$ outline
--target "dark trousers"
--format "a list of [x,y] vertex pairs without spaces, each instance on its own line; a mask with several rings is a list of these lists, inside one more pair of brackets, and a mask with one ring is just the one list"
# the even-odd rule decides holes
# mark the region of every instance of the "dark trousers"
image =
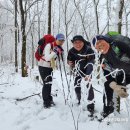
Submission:
[[[118,73],[120,74],[116,74],[118,75],[114,78],[110,75],[106,77],[107,81],[104,83],[105,91],[105,95],[104,93],[103,98],[104,108],[105,106],[109,106],[113,105],[113,90],[114,89],[110,88],[109,84],[113,81],[115,81],[118,85],[122,85],[125,86],[130,83],[130,75],[125,75],[126,78],[124,83],[122,83],[124,76],[124,74],[122,73]],[[106,75],[110,73],[109,71],[104,70],[104,75]]]
[[43,82],[42,95],[44,103],[48,102],[46,103],[48,103],[52,101],[51,91],[52,81],[52,70],[53,72],[52,68],[43,67],[39,66],[39,72]]
[[[107,80],[104,84],[105,89],[104,87],[105,91],[105,92],[103,96],[103,100],[104,106],[110,106],[113,101],[113,90],[114,89],[110,88],[109,84],[113,81],[115,81],[115,79],[110,75],[106,77]],[[106,75],[110,73],[109,71],[104,70],[104,75]]]
[[[80,71],[77,72],[74,83],[75,88],[75,92],[78,100],[80,101],[81,97],[81,83],[82,77],[84,77],[83,73],[87,75],[90,75],[93,69],[92,65],[88,63],[94,63],[92,62],[88,62],[85,60],[81,60],[79,63],[79,67]],[[87,100],[92,101],[94,98],[94,93],[93,88],[91,85],[90,88],[88,92],[88,96]],[[89,83],[86,87],[88,88],[89,87]],[[86,68],[84,67],[88,64],[89,64]],[[82,70],[82,74],[81,72]]]
[[[77,75],[74,82],[75,90],[76,95],[78,100],[82,99],[81,98],[81,84],[80,86],[82,78],[82,77]],[[90,88],[88,92],[88,99],[86,100],[92,101],[94,98],[94,93],[93,88],[91,85]],[[87,85],[86,87],[88,88],[90,86]]]

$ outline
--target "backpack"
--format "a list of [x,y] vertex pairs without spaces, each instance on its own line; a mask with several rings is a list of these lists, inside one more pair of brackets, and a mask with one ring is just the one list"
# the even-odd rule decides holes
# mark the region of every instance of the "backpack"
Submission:
[[117,55],[119,57],[120,57],[121,60],[126,62],[130,62],[130,58],[123,52],[119,49],[117,45],[119,41],[120,42],[126,45],[127,45],[127,46],[130,50],[130,38],[122,35],[117,32],[111,31],[109,32],[105,35],[105,36],[110,39],[112,47],[114,51]]
[[113,31],[109,31],[111,32],[108,32],[105,36],[109,38],[114,42],[114,41],[118,42],[122,42],[128,46],[130,47],[130,38],[122,35],[117,32]]
[[[53,43],[55,40],[55,39],[52,35],[48,34],[49,35],[46,35],[38,41],[38,46],[35,53],[35,57],[37,61],[41,61],[39,60],[42,59],[43,53],[43,51],[45,47],[47,44],[51,44],[51,48],[53,48]],[[43,58],[43,60],[44,60],[44,59]]]

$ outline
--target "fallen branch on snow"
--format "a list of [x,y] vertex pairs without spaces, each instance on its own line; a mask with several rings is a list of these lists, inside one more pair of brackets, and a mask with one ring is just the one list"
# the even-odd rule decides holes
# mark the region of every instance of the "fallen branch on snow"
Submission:
[[28,98],[38,95],[40,98],[41,91],[40,93],[29,95],[31,96],[27,96],[23,98],[17,98],[16,101],[22,101]]
[[8,83],[3,83],[1,84],[0,85],[10,84]]

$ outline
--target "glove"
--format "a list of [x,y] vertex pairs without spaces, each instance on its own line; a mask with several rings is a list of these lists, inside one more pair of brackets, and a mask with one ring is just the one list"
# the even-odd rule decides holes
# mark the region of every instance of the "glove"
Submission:
[[119,85],[117,85],[117,83],[113,81],[113,82],[110,83],[110,87],[115,91],[113,92],[116,92],[119,97],[126,98],[130,95],[126,92],[125,91],[124,89],[127,89],[123,86]]
[[63,51],[62,47],[58,46],[55,46],[53,50],[57,55],[61,55],[63,52]]
[[87,74],[84,78],[85,81],[89,81],[90,82],[91,81],[91,77],[88,75]]
[[74,66],[74,62],[73,61],[69,61],[69,59],[67,62],[70,67],[73,68]]

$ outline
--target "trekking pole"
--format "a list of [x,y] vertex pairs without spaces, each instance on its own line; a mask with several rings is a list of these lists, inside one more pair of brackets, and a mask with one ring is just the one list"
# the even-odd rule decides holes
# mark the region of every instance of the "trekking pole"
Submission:
[[93,89],[101,94],[103,93],[92,86]]
[[[65,64],[62,53],[61,55],[61,59],[63,63],[63,65],[65,76],[68,88],[68,92],[67,99],[67,101],[70,93],[70,89],[71,77],[71,73],[70,76],[70,80],[68,82],[67,75],[65,67]],[[70,70],[70,72],[71,72],[71,71]]]
[[63,94],[65,102],[65,106],[66,104],[65,91],[65,89],[63,81],[63,76],[61,68],[60,57],[58,54],[59,66],[60,72],[62,84],[63,90]]
[[71,83],[72,73],[73,75],[72,68],[70,68],[70,74],[68,86],[68,90],[67,101],[69,97],[69,94],[70,96],[70,98],[72,98],[70,94],[70,87]]

